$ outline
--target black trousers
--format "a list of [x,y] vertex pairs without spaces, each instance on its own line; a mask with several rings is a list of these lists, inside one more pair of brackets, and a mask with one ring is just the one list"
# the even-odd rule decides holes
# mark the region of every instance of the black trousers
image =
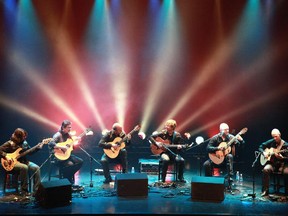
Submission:
[[109,164],[121,164],[123,173],[127,173],[128,162],[127,157],[127,153],[126,149],[121,149],[119,152],[118,156],[115,158],[110,158],[104,153],[101,158],[101,162],[105,179],[110,180],[111,180],[111,176],[109,166]]

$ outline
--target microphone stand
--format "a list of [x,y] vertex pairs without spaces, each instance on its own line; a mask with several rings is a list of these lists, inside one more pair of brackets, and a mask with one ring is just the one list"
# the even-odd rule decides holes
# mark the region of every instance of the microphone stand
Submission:
[[101,166],[101,163],[94,158],[85,150],[80,146],[78,147],[85,153],[87,154],[85,155],[88,155],[90,159],[90,187],[93,187],[93,183],[92,178],[93,174],[92,167],[92,162],[93,160]]
[[[39,170],[38,168],[29,178],[29,181],[31,181],[36,173],[40,170],[41,170],[41,169],[47,162],[52,156],[52,154],[50,154],[48,158],[39,166]],[[45,177],[40,181],[42,182]]]
[[252,173],[253,173],[252,176],[252,194],[248,194],[247,197],[242,198],[241,201],[245,200],[251,197],[253,201],[254,201],[256,197],[255,188],[255,165],[257,161],[261,154],[261,152],[255,151],[255,159],[252,165],[252,170],[253,168]]
[[[204,154],[198,154],[197,156],[196,154],[197,161],[198,159],[199,167],[199,174],[201,177],[202,173],[202,158],[205,158]],[[210,140],[212,138],[209,138],[200,143],[196,145],[195,146],[193,141],[186,150],[187,151],[188,151],[194,148],[199,146],[204,143]]]

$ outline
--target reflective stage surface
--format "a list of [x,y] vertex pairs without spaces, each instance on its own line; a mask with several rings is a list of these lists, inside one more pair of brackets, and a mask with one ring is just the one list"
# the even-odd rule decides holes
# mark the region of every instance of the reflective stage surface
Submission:
[[[278,193],[272,193],[267,197],[261,198],[261,177],[256,175],[253,188],[253,177],[244,174],[244,181],[242,185],[232,183],[231,190],[227,187],[227,183],[213,185],[215,181],[209,182],[204,177],[204,182],[197,183],[197,177],[199,174],[186,171],[184,176],[188,183],[181,183],[173,182],[172,176],[168,176],[169,181],[165,184],[158,182],[158,175],[152,174],[144,175],[148,178],[147,187],[147,197],[143,188],[143,179],[137,177],[139,173],[129,174],[137,178],[127,178],[127,184],[124,180],[124,188],[115,187],[115,181],[109,184],[103,184],[103,176],[94,170],[91,178],[91,173],[88,167],[81,169],[76,178],[76,183],[83,185],[85,190],[72,192],[71,204],[57,206],[45,207],[38,202],[34,197],[20,197],[11,192],[4,195],[1,188],[1,203],[0,214],[17,214],[21,215],[38,214],[124,214],[174,214],[235,215],[284,215],[288,208],[287,198],[283,193],[283,189]],[[57,191],[56,196],[65,196],[65,191]],[[197,198],[192,196],[192,190],[196,194]],[[48,178],[44,177],[43,181],[46,182]],[[119,196],[119,192],[124,193],[124,195]],[[224,199],[221,198],[221,193],[224,194]],[[130,196],[132,192],[137,196]],[[119,178],[116,182],[122,183]],[[213,178],[225,179],[221,177],[215,177]],[[52,181],[59,181],[56,178]],[[128,184],[132,184],[131,189]],[[198,189],[202,190],[199,194]],[[273,186],[270,191],[273,192]]]

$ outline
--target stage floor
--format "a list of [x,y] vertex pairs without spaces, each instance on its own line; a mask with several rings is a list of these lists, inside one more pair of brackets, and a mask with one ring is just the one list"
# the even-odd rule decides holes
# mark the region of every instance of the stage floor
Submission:
[[[71,204],[65,206],[45,208],[37,203],[33,197],[26,198],[22,198],[12,193],[4,194],[1,190],[0,211],[1,215],[6,214],[22,215],[39,214],[98,214],[161,214],[224,215],[287,215],[288,207],[287,197],[282,193],[272,194],[268,197],[264,198],[260,197],[261,191],[260,176],[255,177],[254,191],[253,188],[253,178],[244,175],[244,180],[243,185],[232,185],[233,192],[228,191],[225,183],[224,192],[224,201],[194,200],[191,196],[192,192],[191,187],[193,180],[193,176],[200,176],[196,173],[185,172],[185,178],[188,183],[176,183],[171,180],[172,176],[167,176],[170,181],[166,184],[162,184],[158,182],[158,175],[152,174],[147,175],[148,181],[148,196],[118,196],[113,183],[106,185],[102,183],[104,178],[93,170],[91,182],[91,172],[86,169],[81,169],[76,178],[76,182],[84,186],[83,192],[73,192]],[[204,189],[202,193],[208,193]],[[45,176],[43,181],[47,181]],[[208,186],[207,190],[211,189]]]

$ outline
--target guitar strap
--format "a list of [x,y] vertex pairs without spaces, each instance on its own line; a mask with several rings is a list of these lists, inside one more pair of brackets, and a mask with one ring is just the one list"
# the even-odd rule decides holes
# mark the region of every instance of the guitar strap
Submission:
[[279,146],[277,146],[277,150],[280,151],[284,143],[282,139],[281,138],[281,142]]
[[174,130],[172,138],[172,143],[171,144],[175,143],[176,133]]

